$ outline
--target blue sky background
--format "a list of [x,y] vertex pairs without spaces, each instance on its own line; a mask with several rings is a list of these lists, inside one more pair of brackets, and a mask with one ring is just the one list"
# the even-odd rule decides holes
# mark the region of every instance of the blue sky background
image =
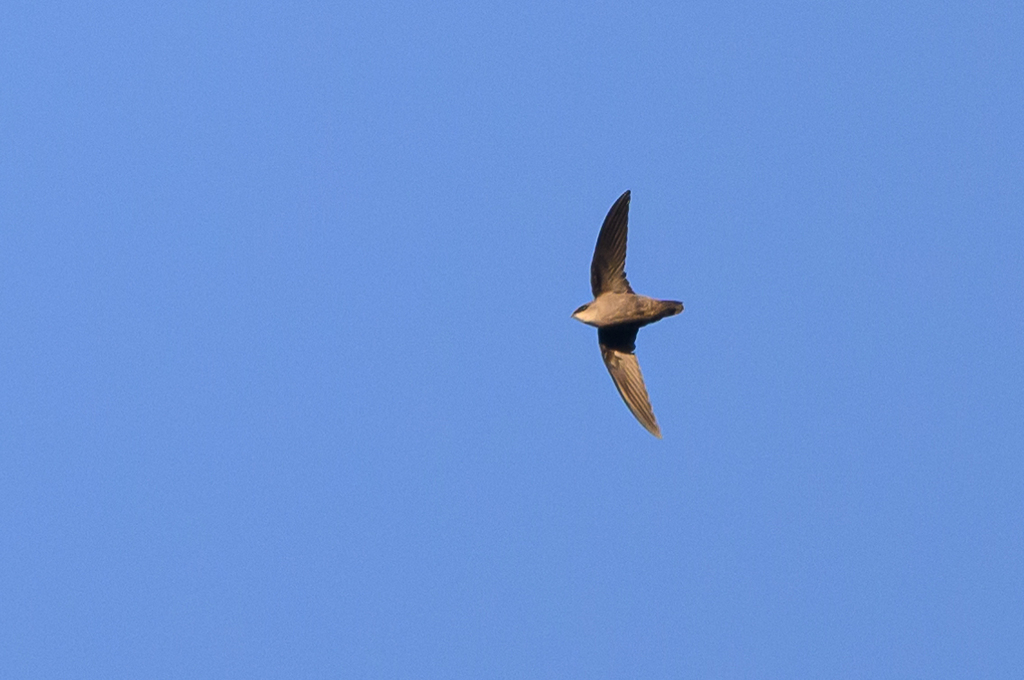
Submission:
[[[14,3],[0,8],[0,676],[12,678],[810,678],[1024,678],[1024,7],[1019,3],[517,3]],[[628,275],[638,293],[684,301],[686,312],[642,331],[637,349],[665,440],[655,440],[631,418],[601,363],[594,330],[568,318],[589,296],[589,261],[604,213],[623,189],[633,189]]]

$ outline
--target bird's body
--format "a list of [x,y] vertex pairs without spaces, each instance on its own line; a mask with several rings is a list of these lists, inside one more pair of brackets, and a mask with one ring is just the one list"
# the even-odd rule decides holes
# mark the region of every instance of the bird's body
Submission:
[[625,324],[631,324],[641,327],[682,311],[681,302],[665,301],[630,293],[604,293],[596,297],[582,312],[578,312],[574,317],[586,324],[600,328]]
[[635,294],[626,278],[624,268],[628,223],[630,192],[626,191],[611,208],[600,231],[591,266],[591,280],[594,300],[578,308],[572,316],[583,323],[597,327],[602,357],[621,396],[639,422],[656,437],[661,437],[660,429],[655,419],[635,354],[635,340],[639,328],[684,311],[682,302],[661,300]]

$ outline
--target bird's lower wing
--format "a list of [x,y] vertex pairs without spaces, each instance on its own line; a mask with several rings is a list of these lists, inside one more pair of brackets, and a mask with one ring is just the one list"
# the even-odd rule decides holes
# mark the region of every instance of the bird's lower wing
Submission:
[[[661,438],[660,429],[654,416],[637,358],[631,351],[633,343],[631,339],[627,347],[617,344],[606,344],[606,338],[599,336],[600,346],[603,360],[623,400],[640,423],[654,436]],[[635,329],[632,334],[635,339]]]

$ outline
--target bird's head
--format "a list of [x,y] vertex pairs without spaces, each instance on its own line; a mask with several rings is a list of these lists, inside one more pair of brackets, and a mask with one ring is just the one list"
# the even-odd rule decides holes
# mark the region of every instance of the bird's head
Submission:
[[581,306],[577,309],[574,312],[571,316],[575,319],[584,323],[590,323],[593,319],[593,313],[590,309],[592,303],[588,303]]

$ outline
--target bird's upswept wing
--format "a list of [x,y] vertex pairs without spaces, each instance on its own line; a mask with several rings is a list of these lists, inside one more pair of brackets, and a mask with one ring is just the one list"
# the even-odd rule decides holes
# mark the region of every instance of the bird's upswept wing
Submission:
[[652,409],[637,359],[634,353],[638,326],[614,326],[598,329],[598,336],[602,357],[611,376],[623,400],[640,423],[654,436],[661,438],[661,433]]
[[608,292],[621,293],[633,293],[625,274],[624,267],[627,243],[628,216],[630,200],[630,191],[626,190],[615,202],[607,215],[600,231],[591,265],[591,279],[593,295],[596,299],[600,294]]

